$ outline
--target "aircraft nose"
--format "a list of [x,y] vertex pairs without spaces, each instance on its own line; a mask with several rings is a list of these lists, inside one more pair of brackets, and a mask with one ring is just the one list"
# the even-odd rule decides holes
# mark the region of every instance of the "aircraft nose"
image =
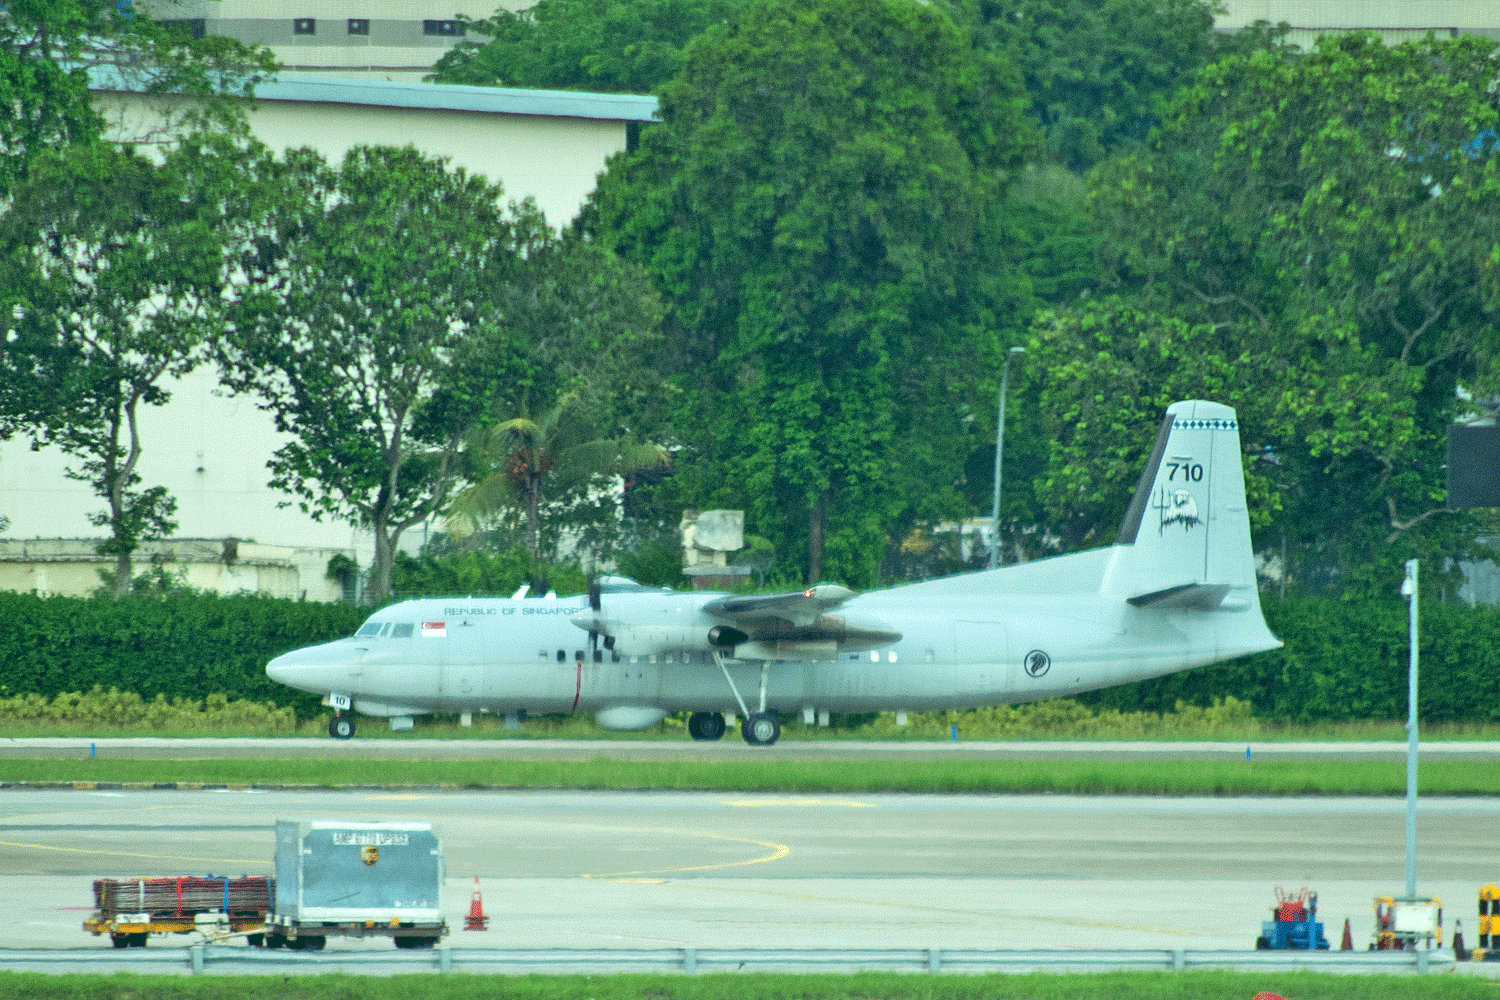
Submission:
[[292,651],[273,658],[267,665],[266,672],[269,678],[279,683],[302,690],[313,692],[326,692],[345,686],[348,680],[348,665],[322,647],[312,647]]

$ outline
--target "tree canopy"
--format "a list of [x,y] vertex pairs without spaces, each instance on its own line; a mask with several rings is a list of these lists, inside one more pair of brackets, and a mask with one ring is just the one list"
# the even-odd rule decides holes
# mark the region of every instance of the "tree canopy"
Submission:
[[[690,449],[696,495],[706,504],[727,503],[753,510],[763,531],[783,538],[783,558],[802,564],[809,580],[829,573],[862,583],[873,578],[883,549],[882,524],[907,503],[901,484],[959,432],[952,401],[973,378],[976,359],[995,349],[978,322],[986,276],[975,271],[979,234],[1009,175],[1020,166],[1027,135],[1019,84],[1006,66],[977,52],[965,32],[937,8],[893,2],[763,0],[692,42],[682,75],[662,89],[662,124],[647,130],[638,153],[613,165],[596,196],[599,232],[607,242],[648,269],[669,306],[667,338],[685,396],[677,429]],[[943,427],[937,439],[922,434],[928,425]]]
[[490,39],[482,43],[464,41],[448,51],[434,66],[430,79],[441,83],[645,93],[654,89],[680,71],[687,41],[712,25],[722,22],[744,0],[542,0],[528,9],[513,13],[502,9],[489,19],[464,19],[466,32]]
[[1259,436],[1245,443],[1266,453],[1281,507],[1271,524],[1342,588],[1352,586],[1387,562],[1421,554],[1461,551],[1474,523],[1445,509],[1443,468],[1445,429],[1466,407],[1456,390],[1483,395],[1497,386],[1496,280],[1500,270],[1500,175],[1496,153],[1497,92],[1494,42],[1477,38],[1417,40],[1389,47],[1371,34],[1324,37],[1309,54],[1274,45],[1225,57],[1202,71],[1148,150],[1106,163],[1093,177],[1091,200],[1106,230],[1104,261],[1111,282],[1145,308],[1214,330],[1220,356],[1242,372],[1262,413]]

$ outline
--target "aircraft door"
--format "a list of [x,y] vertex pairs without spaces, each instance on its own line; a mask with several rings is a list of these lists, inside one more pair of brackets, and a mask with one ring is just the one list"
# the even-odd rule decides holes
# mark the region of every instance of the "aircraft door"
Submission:
[[1003,622],[989,620],[959,620],[954,623],[955,682],[958,694],[967,694],[1001,692],[1007,687],[1007,666],[1009,658],[1007,630]]
[[445,698],[459,700],[472,700],[485,696],[484,688],[485,630],[472,616],[448,620],[446,624],[447,640],[446,655],[442,670],[441,695]]

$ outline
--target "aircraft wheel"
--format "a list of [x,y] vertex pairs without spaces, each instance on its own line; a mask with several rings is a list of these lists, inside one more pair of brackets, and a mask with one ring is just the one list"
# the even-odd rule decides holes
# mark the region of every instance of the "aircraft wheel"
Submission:
[[690,735],[696,741],[713,741],[722,738],[726,730],[726,725],[722,713],[714,712],[692,712],[689,717],[687,727]]
[[753,713],[746,718],[741,728],[742,735],[746,743],[753,746],[769,746],[776,742],[780,734],[779,716],[774,712]]
[[328,730],[330,736],[336,739],[346,740],[352,737],[355,731],[355,724],[352,717],[339,715],[330,720]]

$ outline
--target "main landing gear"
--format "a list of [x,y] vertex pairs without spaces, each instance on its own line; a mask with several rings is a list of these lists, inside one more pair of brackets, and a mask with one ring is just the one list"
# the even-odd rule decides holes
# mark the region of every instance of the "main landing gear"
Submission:
[[692,712],[688,719],[687,726],[690,736],[696,741],[713,741],[721,739],[726,731],[726,723],[723,714],[718,712]]
[[344,716],[337,713],[330,721],[328,729],[330,736],[336,739],[345,740],[349,739],[355,734],[355,723],[352,716]]
[[[715,649],[713,654],[715,661],[720,667],[741,710],[744,721],[741,726],[741,734],[746,743],[752,746],[768,746],[774,744],[781,735],[778,713],[767,708],[767,685],[769,662],[762,662],[761,669],[758,710],[752,714],[729,672],[722,653]],[[718,739],[724,731],[724,721],[719,713],[711,713],[718,721],[718,730],[711,736],[699,737],[693,729],[693,719],[710,713],[694,713],[689,719],[689,730],[696,739]]]

